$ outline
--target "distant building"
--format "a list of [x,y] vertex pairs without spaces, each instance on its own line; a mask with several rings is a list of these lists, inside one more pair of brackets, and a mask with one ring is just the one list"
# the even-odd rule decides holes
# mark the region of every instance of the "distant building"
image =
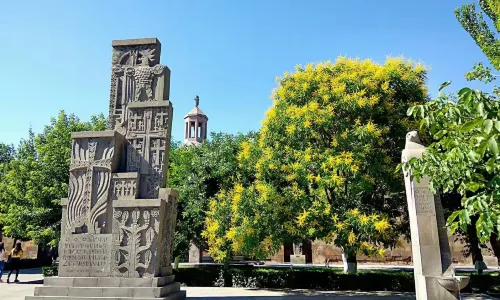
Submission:
[[194,100],[195,102],[195,107],[188,112],[184,117],[185,123],[185,127],[184,144],[188,145],[199,144],[207,139],[207,128],[208,118],[204,112],[199,108],[199,98],[197,95]]

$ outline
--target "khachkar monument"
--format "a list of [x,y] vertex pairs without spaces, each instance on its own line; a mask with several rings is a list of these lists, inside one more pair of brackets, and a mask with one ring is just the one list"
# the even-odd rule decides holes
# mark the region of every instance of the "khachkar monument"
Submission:
[[173,279],[171,261],[178,194],[175,190],[166,188],[171,128],[173,111],[169,98],[170,69],[160,64],[161,44],[156,38],[113,41],[109,130],[101,132],[83,132],[73,133],[68,198],[61,201],[63,210],[61,230],[59,277],[45,278],[43,287],[35,288],[35,296],[26,299],[50,299],[42,296],[67,297],[71,299],[185,299],[185,293]]
[[[444,300],[459,299],[459,291],[468,284],[470,278],[462,276],[455,276],[451,256],[449,241],[440,196],[434,195],[429,188],[429,178],[425,177],[418,181],[411,177],[411,169],[404,168],[404,176],[408,206],[411,234],[411,239],[416,295],[417,300]],[[421,158],[425,150],[416,131],[407,133],[405,148],[402,153],[402,162],[406,163],[413,158]]]

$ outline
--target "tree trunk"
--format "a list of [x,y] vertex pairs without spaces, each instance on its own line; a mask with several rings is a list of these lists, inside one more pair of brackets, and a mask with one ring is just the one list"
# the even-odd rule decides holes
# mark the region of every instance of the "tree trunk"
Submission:
[[471,216],[471,224],[467,226],[467,234],[469,241],[470,249],[470,253],[472,257],[473,264],[478,273],[482,274],[484,269],[486,269],[486,266],[484,262],[481,249],[479,245],[480,242],[478,236],[477,237],[476,224],[479,216]]
[[470,252],[472,257],[473,265],[475,265],[477,261],[478,262],[483,261],[483,258],[480,246],[479,245],[479,239],[477,235],[476,226],[476,225],[478,218],[477,216],[472,216],[471,219],[471,224],[467,226],[467,234],[469,239],[470,247]]
[[500,239],[497,233],[495,233],[495,232],[491,234],[490,239],[491,246],[495,256],[497,259],[497,267],[500,271]]
[[357,266],[356,255],[355,251],[354,253],[344,251],[343,255],[342,253],[342,257],[344,268],[344,273],[351,274],[356,274],[357,272]]

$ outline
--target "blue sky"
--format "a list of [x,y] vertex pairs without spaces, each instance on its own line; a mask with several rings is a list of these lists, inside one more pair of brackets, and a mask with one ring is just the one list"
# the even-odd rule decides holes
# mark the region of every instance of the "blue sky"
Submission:
[[162,63],[168,65],[172,71],[171,86],[171,100],[174,104],[173,139],[183,139],[183,116],[192,108],[194,95],[200,95],[200,107],[209,117],[208,131],[243,132],[259,128],[265,112],[271,103],[269,96],[276,85],[275,78],[287,71],[293,71],[295,65],[335,59],[339,55],[372,59],[382,63],[387,55],[402,56],[423,62],[430,67],[428,84],[430,92],[435,95],[440,84],[448,80],[454,81],[449,91],[456,90],[467,84],[462,74],[470,69],[475,61],[487,61],[482,53],[455,18],[454,9],[462,4],[477,0],[368,1],[354,0],[345,1],[333,0],[183,0],[153,1],[99,0],[80,1],[33,0],[29,1],[3,1],[0,22],[0,55],[3,64],[0,74],[0,142],[17,144],[20,139],[26,137],[30,126],[38,133],[61,108],[86,120],[91,114],[104,113],[107,117],[109,96],[111,48],[111,40],[146,37],[157,37],[162,43]]

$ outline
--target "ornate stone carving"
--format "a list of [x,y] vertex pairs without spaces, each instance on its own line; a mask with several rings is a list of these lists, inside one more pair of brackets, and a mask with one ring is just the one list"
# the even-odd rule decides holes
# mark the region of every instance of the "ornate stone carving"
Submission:
[[113,141],[111,138],[99,139],[90,138],[88,139],[78,139],[74,141],[73,146],[70,167],[69,197],[68,206],[67,227],[70,232],[84,233],[89,231],[94,233],[98,233],[103,224],[98,224],[98,218],[105,213],[108,197],[108,192],[111,176],[111,163],[114,152]]
[[115,248],[114,259],[115,261],[114,274],[118,276],[135,277],[147,277],[154,276],[155,271],[152,262],[156,260],[157,254],[157,249],[156,244],[160,227],[160,214],[158,208],[123,208],[115,207],[113,215],[117,225],[118,234],[115,234]]
[[176,216],[177,192],[165,188],[172,117],[172,106],[168,100],[169,78],[170,71],[159,63],[160,43],[155,39],[113,41],[113,60],[111,81],[109,126],[112,130],[100,132],[80,132],[72,134],[73,141],[69,181],[69,195],[67,200],[61,201],[63,214],[60,252],[64,255],[59,271],[64,276],[89,277],[149,277],[170,275],[170,265]]
[[111,185],[111,200],[133,200],[137,198],[139,190],[139,186],[138,173],[117,173],[113,175]]

